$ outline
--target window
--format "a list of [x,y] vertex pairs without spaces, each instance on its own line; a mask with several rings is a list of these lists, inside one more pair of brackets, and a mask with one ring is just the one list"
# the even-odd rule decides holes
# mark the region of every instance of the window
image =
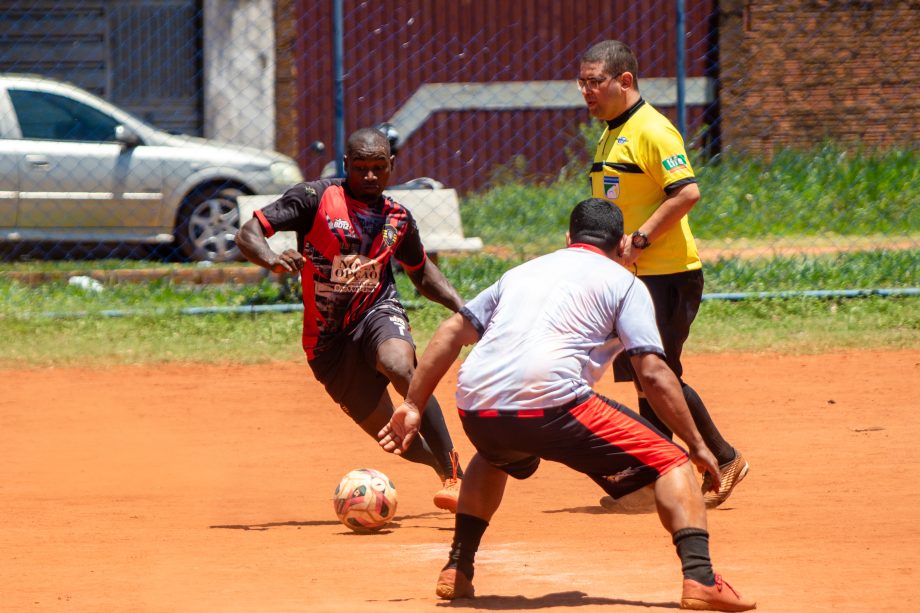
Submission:
[[115,119],[87,105],[64,96],[40,91],[10,89],[9,94],[19,121],[23,138],[30,139],[87,142],[115,142],[115,127],[119,124]]

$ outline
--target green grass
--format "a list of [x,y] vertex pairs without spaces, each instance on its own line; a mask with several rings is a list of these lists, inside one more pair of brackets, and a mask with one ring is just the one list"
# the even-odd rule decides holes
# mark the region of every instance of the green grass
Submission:
[[267,314],[256,316],[242,315],[150,316],[106,318],[94,317],[59,319],[42,318],[29,320],[0,318],[0,330],[4,338],[0,344],[0,367],[99,366],[118,364],[152,364],[170,362],[189,363],[259,363],[302,359],[303,353],[299,345],[301,318],[300,314]]
[[[825,145],[810,153],[782,151],[771,160],[727,158],[706,164],[694,160],[704,198],[691,215],[694,232],[705,248],[747,249],[746,257],[706,256],[706,293],[918,287],[920,264],[920,215],[917,211],[920,159],[916,151],[872,152]],[[253,285],[189,286],[163,280],[141,284],[108,285],[98,294],[70,286],[62,279],[31,287],[2,273],[31,272],[68,273],[119,268],[176,269],[195,265],[111,260],[50,262],[0,262],[0,367],[179,362],[238,363],[300,359],[300,312],[251,315],[180,315],[183,308],[296,302],[290,290],[266,280]],[[704,303],[686,350],[691,351],[770,351],[793,353],[863,348],[920,348],[920,299],[867,297],[852,299],[786,298]],[[466,234],[483,238],[488,252],[464,257],[441,257],[440,266],[464,297],[472,297],[517,263],[562,247],[570,208],[589,193],[578,155],[571,156],[575,162],[550,186],[526,177],[526,163],[519,159],[494,188],[465,198],[461,210]],[[407,278],[400,274],[397,286],[412,308],[410,314],[416,339],[424,345],[448,311],[419,298]],[[860,248],[864,251],[805,255],[815,248]],[[103,317],[103,310],[135,313],[124,317]]]
[[739,291],[750,292],[803,290],[898,288],[917,287],[920,280],[920,249],[897,251],[878,251],[746,260],[736,258],[718,260],[705,266],[706,291],[710,293],[733,292]]
[[[279,314],[175,316],[53,319],[30,319],[0,318],[0,368],[65,366],[93,367],[117,364],[196,363],[262,363],[305,359],[300,347],[301,317],[299,313]],[[735,352],[772,352],[792,354],[874,349],[883,350],[920,349],[920,297],[887,298],[869,297],[843,300],[812,299],[754,300],[739,302],[705,301],[686,349],[688,353]],[[442,319],[450,314],[445,308],[430,304],[410,311],[414,337],[423,348]]]
[[920,349],[920,297],[867,297],[854,299],[827,299],[799,298],[746,301],[742,302],[704,301],[685,350],[690,353],[739,352],[773,352],[783,354],[817,354],[836,351],[878,349],[883,350]]
[[139,259],[125,259],[114,258],[110,259],[84,260],[37,260],[15,261],[0,261],[0,273],[9,272],[51,273],[99,270],[121,270],[125,269],[140,270],[154,270],[167,271],[191,268],[231,268],[239,265],[235,263],[201,264],[167,262]]
[[[724,157],[716,161],[693,160],[703,199],[691,212],[691,226],[697,238],[716,242],[749,238],[762,240],[780,237],[803,237],[877,234],[892,240],[920,235],[920,152],[908,150],[877,151],[850,149],[828,144],[809,152],[781,151],[769,163],[757,158]],[[466,235],[482,237],[485,244],[515,257],[531,257],[557,245],[567,228],[568,215],[574,204],[590,195],[586,173],[580,171],[546,186],[525,177],[515,182],[507,182],[463,199],[461,213]]]
[[[95,294],[59,281],[34,287],[0,278],[0,366],[102,365],[124,363],[198,362],[209,363],[251,363],[304,359],[300,345],[301,313],[218,315],[179,315],[179,309],[195,306],[228,306],[291,302],[280,287],[267,281],[251,286],[184,286],[162,281],[146,284],[118,284]],[[705,301],[687,349],[699,352],[727,351],[801,353],[853,348],[920,348],[920,297],[886,298],[868,297],[852,299],[794,298],[735,302]],[[718,292],[745,282],[749,291],[846,288],[909,287],[916,284],[918,253],[917,251],[763,260],[724,260],[707,268],[707,292]],[[468,257],[442,258],[441,267],[464,297],[470,298],[495,280],[515,262],[484,254]],[[415,337],[423,346],[449,311],[418,297],[405,275],[399,275],[398,286],[407,303],[416,306],[409,311]],[[138,316],[102,317],[105,310],[135,311]],[[47,314],[87,313],[79,317],[51,317]]]
[[101,292],[88,291],[68,284],[66,280],[54,281],[33,286],[0,278],[0,317],[33,317],[50,313],[70,314],[85,313],[98,313],[105,310],[126,310],[147,312],[174,311],[189,307],[226,306],[273,303],[283,301],[283,287],[266,280],[257,284],[236,286],[226,285],[185,285],[164,281],[156,281],[148,283],[123,283],[112,286],[104,286]]
[[920,156],[917,151],[894,150],[889,151],[847,150],[828,144],[812,152],[781,151],[768,163],[752,158],[729,159],[699,167],[697,172],[703,198],[692,214],[694,233],[701,239],[724,237],[775,237],[792,235],[815,236],[829,232],[851,235],[874,234],[915,234],[920,228],[920,215],[916,210],[920,180]]

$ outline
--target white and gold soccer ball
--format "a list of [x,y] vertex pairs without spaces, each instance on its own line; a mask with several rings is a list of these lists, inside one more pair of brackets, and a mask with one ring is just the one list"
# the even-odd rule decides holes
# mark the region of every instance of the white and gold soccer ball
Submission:
[[356,532],[365,533],[379,530],[393,519],[397,506],[397,493],[393,482],[383,473],[375,469],[363,468],[352,470],[344,476],[335,490],[333,499],[336,515],[343,524]]

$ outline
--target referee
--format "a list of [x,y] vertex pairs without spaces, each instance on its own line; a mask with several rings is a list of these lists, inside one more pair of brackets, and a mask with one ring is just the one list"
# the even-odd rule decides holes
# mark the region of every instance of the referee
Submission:
[[[744,457],[723,438],[699,395],[682,378],[681,353],[702,300],[704,282],[701,262],[687,216],[700,198],[700,192],[680,134],[668,120],[641,97],[638,85],[638,64],[634,52],[621,41],[607,40],[592,46],[582,57],[577,83],[591,115],[607,123],[598,143],[590,174],[592,195],[617,205],[623,212],[625,232],[631,236],[623,255],[624,265],[634,271],[650,291],[668,364],[678,378],[693,419],[705,442],[718,461],[722,475],[718,489],[706,477],[702,487],[707,508],[714,508],[722,504],[748,472],[749,466]],[[640,414],[670,437],[670,430],[655,413],[628,360],[623,355],[614,362],[615,381],[633,381],[638,392]],[[600,501],[605,508],[616,510],[617,502],[607,496]]]

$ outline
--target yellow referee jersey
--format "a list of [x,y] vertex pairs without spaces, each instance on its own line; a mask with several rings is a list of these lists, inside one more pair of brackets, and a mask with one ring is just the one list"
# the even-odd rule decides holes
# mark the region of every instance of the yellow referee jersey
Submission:
[[[696,182],[681,135],[667,118],[642,99],[635,106],[619,117],[609,122],[598,143],[590,175],[593,196],[606,199],[618,205],[623,212],[625,232],[630,234],[639,228],[664,201],[666,192],[688,183]],[[680,221],[659,237],[642,253],[637,262],[638,275],[662,275],[698,269],[702,266],[686,214]]]

